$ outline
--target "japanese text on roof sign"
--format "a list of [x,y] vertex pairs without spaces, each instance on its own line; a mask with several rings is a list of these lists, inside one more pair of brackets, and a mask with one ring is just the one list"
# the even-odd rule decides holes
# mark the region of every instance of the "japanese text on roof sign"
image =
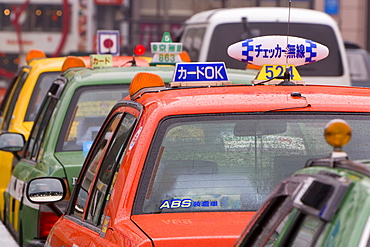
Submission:
[[157,43],[152,42],[151,45],[152,54],[153,53],[170,53],[168,54],[177,53],[181,53],[182,51],[182,44],[180,43],[163,43],[155,42]]
[[227,51],[230,56],[238,60],[256,65],[262,66],[266,64],[275,65],[290,64],[295,66],[299,66],[319,61],[325,58],[329,55],[329,50],[326,46],[316,42],[298,37],[273,35],[271,36],[264,36],[256,37],[235,43],[229,46]]
[[93,65],[95,65],[102,64],[107,65],[111,63],[112,63],[111,58],[107,57],[100,58],[100,59],[96,57],[94,57],[93,61]]
[[215,63],[180,63],[176,64],[176,67],[173,80],[174,82],[183,81],[227,81],[228,79],[227,73],[226,71],[225,64],[221,62],[217,62]]
[[[310,40],[306,40],[306,44],[308,44],[308,47],[304,44],[288,44],[286,48],[284,49],[278,44],[273,48],[265,46],[262,44],[251,45],[250,43],[254,40],[252,39],[244,41],[243,46],[249,48],[245,51],[243,51],[243,55],[247,56],[247,60],[244,60],[244,62],[253,61],[253,57],[249,55],[249,51],[255,51],[256,53],[255,57],[257,58],[261,56],[263,58],[279,58],[285,55],[288,58],[305,58],[305,62],[310,63],[315,62],[314,58],[316,57],[317,53],[313,52],[313,48],[317,48],[316,44]],[[306,58],[306,52],[311,55]]]
[[105,67],[109,67],[113,66],[113,59],[112,55],[90,55],[90,67],[93,68]]

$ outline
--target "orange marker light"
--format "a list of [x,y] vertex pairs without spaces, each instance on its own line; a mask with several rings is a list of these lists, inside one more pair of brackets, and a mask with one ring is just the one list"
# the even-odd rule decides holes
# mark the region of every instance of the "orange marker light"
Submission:
[[324,135],[326,140],[329,144],[335,148],[340,148],[342,147],[350,141],[352,133],[351,134],[351,129],[349,125],[346,121],[339,119],[335,119],[331,121],[325,126],[325,128]]
[[187,51],[184,50],[179,54],[182,61],[185,62],[191,62],[191,59]]
[[69,69],[71,68],[82,67],[86,67],[84,60],[81,58],[72,56],[68,56],[64,62],[62,66],[62,73],[63,73]]
[[131,97],[140,90],[144,88],[153,87],[164,87],[165,85],[161,77],[155,74],[144,72],[138,72],[134,77],[130,85],[129,92]]
[[26,62],[28,63],[32,60],[38,58],[46,58],[46,54],[43,51],[39,50],[30,50],[26,56]]

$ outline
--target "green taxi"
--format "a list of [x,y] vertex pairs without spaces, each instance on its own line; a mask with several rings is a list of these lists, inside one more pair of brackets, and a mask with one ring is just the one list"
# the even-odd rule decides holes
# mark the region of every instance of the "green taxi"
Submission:
[[[317,158],[308,160],[304,168],[299,170],[292,176],[282,181],[273,191],[239,238],[235,246],[255,247],[266,246],[316,246],[327,247],[331,246],[340,247],[357,246],[361,247],[370,246],[370,198],[370,160],[355,161],[350,159],[351,152],[343,152],[342,147],[351,139],[351,129],[346,121],[336,118],[328,123],[324,132],[327,142],[335,148],[327,158]],[[366,129],[355,133],[361,135]],[[358,127],[354,125],[354,130]]]

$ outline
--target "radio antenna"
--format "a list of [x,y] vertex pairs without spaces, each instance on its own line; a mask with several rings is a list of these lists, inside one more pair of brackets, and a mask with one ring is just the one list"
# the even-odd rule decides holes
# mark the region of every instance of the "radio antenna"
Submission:
[[288,43],[289,45],[290,26],[290,18],[291,6],[292,0],[289,0],[288,11],[288,15],[287,32],[287,39],[286,56],[286,66],[284,74],[284,81],[283,81],[278,85],[290,85],[294,84],[294,83],[290,81],[290,75],[288,65],[289,48]]

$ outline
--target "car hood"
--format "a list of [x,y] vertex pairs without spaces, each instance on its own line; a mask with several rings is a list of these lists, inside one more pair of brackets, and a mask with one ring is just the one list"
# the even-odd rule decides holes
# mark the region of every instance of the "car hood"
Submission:
[[176,213],[156,214],[136,215],[132,216],[132,219],[145,234],[150,237],[156,247],[161,246],[176,246],[180,241],[183,246],[190,246],[195,244],[198,246],[232,246],[236,241],[255,213],[256,212],[208,212],[206,213]]

